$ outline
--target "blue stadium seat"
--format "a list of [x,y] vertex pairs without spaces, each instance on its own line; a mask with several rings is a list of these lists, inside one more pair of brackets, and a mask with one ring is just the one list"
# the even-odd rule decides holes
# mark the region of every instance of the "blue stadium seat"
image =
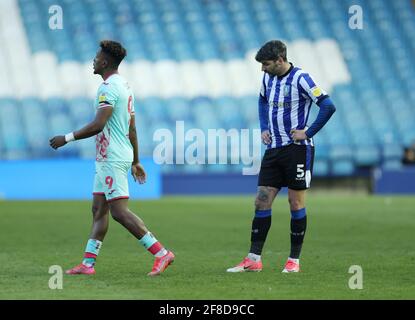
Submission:
[[380,156],[379,149],[375,146],[373,145],[369,145],[359,144],[356,148],[354,152],[354,158],[356,165],[361,166],[374,166],[379,164],[380,162]]
[[[410,0],[388,1],[319,0],[315,1],[287,0],[268,1],[248,0],[233,1],[143,0],[60,0],[17,0],[29,45],[33,54],[47,51],[55,53],[59,63],[70,61],[89,62],[95,54],[97,42],[105,38],[120,40],[128,49],[127,62],[133,63],[140,59],[155,62],[166,59],[179,61],[220,59],[222,62],[235,59],[245,59],[248,52],[256,49],[267,40],[277,38],[291,42],[299,39],[317,41],[327,38],[336,40],[352,78],[349,83],[335,85],[331,94],[338,110],[327,125],[316,137],[316,172],[323,175],[329,172],[344,175],[351,174],[356,166],[379,165],[398,166],[401,148],[414,141],[415,101],[415,66],[412,60],[415,53],[415,10]],[[81,126],[92,118],[94,112],[91,98],[79,97],[66,100],[61,97],[48,98],[44,102],[38,98],[17,98],[0,100],[0,158],[55,156],[60,153],[53,152],[42,142],[52,135]],[[225,96],[186,98],[182,96],[165,99],[158,96],[144,98],[138,102],[139,115],[137,119],[143,152],[151,154],[155,145],[152,135],[157,128],[165,127],[174,132],[176,120],[184,120],[187,128],[199,128],[205,131],[214,128],[259,128],[256,94],[241,97]],[[48,7],[56,3],[62,6],[65,14],[64,29],[51,31],[48,27]],[[349,29],[347,10],[353,4],[361,5],[364,12],[364,33]],[[82,142],[67,152],[84,157],[91,156],[91,144]],[[232,171],[224,165],[213,168],[199,166],[204,170]],[[309,123],[317,116],[318,108],[313,107]],[[178,170],[200,170],[181,166]],[[22,123],[25,130],[17,132]],[[40,127],[33,123],[44,123]]]
[[238,112],[240,112],[243,117],[244,118],[246,123],[250,123],[252,121],[257,122],[259,127],[258,112],[258,96],[247,96],[240,98],[238,102]]
[[327,176],[330,172],[329,161],[325,160],[316,160],[314,161],[313,170],[313,175],[316,176]]
[[185,98],[178,97],[175,97],[171,98],[166,101],[167,105],[167,111],[171,122],[172,121],[187,121],[190,119],[191,115],[189,111],[190,106]]
[[393,159],[391,160],[386,160],[386,161],[382,163],[382,168],[386,170],[398,170],[402,168],[403,166],[401,160]]
[[27,142],[26,137],[21,125],[21,110],[20,105],[11,99],[0,99],[0,126],[3,149],[4,149],[4,159],[8,159],[12,160],[25,158],[26,154],[29,153],[30,155],[30,150]]
[[399,144],[384,144],[382,150],[382,157],[384,161],[389,160],[398,160],[400,161],[403,155],[403,146]]
[[73,98],[68,101],[68,111],[70,115],[75,126],[79,127],[83,126],[89,122],[94,118],[95,111],[92,99],[83,98],[82,96],[77,98]]
[[228,128],[237,128],[235,129],[243,128],[245,124],[241,116],[240,110],[238,106],[237,102],[234,98],[230,97],[222,97],[214,100],[214,111],[219,122],[223,123],[223,127]]
[[354,164],[352,161],[348,160],[340,160],[338,161],[332,162],[332,164],[331,173],[336,176],[351,176],[354,172],[355,169]]
[[317,146],[315,150],[315,159],[318,160],[329,160],[330,158],[330,148],[328,144],[321,141],[321,139],[320,138],[317,142],[315,138],[315,144],[316,142]]
[[26,98],[22,99],[21,103],[23,123],[25,127],[26,139],[29,147],[31,151],[31,156],[35,158],[41,158],[50,153],[51,150],[49,146],[49,138],[51,138],[48,123],[48,119],[43,108],[42,103],[39,99],[35,98]]
[[330,148],[329,155],[329,156],[332,161],[333,162],[337,162],[343,160],[351,160],[353,157],[353,150],[351,146],[347,145],[334,145]]
[[166,120],[167,114],[167,106],[162,99],[155,97],[151,97],[147,98],[141,99],[141,104],[140,102],[138,108],[146,114],[147,118],[151,121],[162,121]]

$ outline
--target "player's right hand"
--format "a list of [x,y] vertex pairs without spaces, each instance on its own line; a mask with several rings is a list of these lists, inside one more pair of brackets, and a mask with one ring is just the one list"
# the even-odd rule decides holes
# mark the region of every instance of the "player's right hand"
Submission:
[[50,144],[50,146],[54,149],[58,149],[60,147],[64,146],[67,142],[65,140],[65,136],[55,136],[49,140]]
[[134,181],[137,181],[137,179],[139,183],[142,184],[146,182],[146,173],[143,167],[140,163],[135,163],[137,164],[133,164],[131,168],[131,173],[134,179]]
[[269,130],[266,130],[262,132],[261,135],[262,142],[266,145],[268,145],[272,142],[271,137]]

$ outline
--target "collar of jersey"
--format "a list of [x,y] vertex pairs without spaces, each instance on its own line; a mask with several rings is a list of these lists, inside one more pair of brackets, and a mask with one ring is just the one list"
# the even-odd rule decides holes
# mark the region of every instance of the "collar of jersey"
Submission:
[[106,84],[108,84],[110,79],[114,76],[119,75],[119,73],[115,73],[111,74],[103,83]]
[[290,67],[286,73],[280,76],[278,76],[276,77],[280,80],[285,77],[292,71],[294,67],[292,63],[290,61]]

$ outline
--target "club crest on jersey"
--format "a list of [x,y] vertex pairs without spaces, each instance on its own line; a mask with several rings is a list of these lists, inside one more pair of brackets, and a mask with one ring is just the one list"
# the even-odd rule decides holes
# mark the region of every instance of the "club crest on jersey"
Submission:
[[290,95],[291,87],[290,85],[285,85],[283,89],[283,93],[284,97],[288,97]]

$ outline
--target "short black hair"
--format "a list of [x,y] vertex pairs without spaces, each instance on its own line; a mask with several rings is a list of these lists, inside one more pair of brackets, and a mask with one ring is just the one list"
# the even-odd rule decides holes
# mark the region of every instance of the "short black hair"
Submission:
[[117,68],[121,62],[125,57],[127,53],[126,49],[118,42],[110,40],[101,40],[100,45],[102,52],[106,54],[110,59],[110,63],[111,63],[113,67]]
[[271,40],[264,44],[258,51],[255,57],[256,61],[261,62],[262,62],[266,60],[276,60],[280,57],[282,57],[284,61],[287,61],[287,50],[286,46],[282,41],[278,40]]

